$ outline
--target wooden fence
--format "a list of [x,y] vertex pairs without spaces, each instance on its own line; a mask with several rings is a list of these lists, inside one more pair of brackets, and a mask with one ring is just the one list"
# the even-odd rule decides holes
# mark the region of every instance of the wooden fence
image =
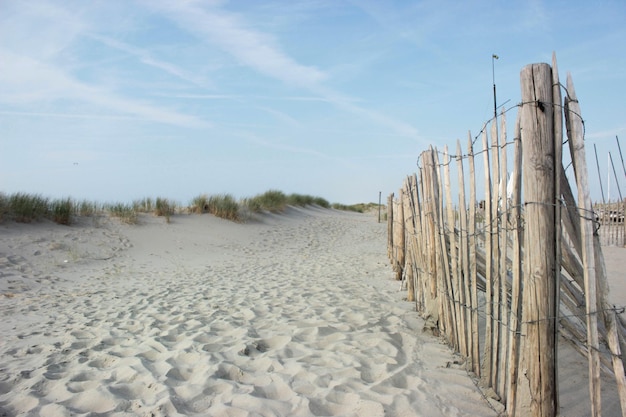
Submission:
[[[455,155],[446,146],[442,153],[431,147],[419,156],[417,173],[407,178],[398,194],[388,198],[388,253],[398,279],[406,280],[408,299],[415,302],[428,327],[445,338],[465,358],[469,369],[496,393],[509,415],[555,416],[559,414],[557,343],[560,336],[567,336],[588,359],[590,407],[589,415],[601,416],[600,369],[608,370],[615,378],[622,412],[626,417],[626,381],[623,364],[626,341],[623,321],[618,309],[608,303],[608,289],[598,228],[589,194],[581,112],[570,75],[565,86],[560,85],[555,57],[551,65],[534,63],[521,70],[522,101],[519,105],[513,139],[507,139],[506,112],[502,112],[499,127],[496,120],[490,122],[473,141],[470,133],[466,151],[457,140]],[[562,151],[564,140],[564,125],[575,179],[571,185],[564,167]],[[485,177],[477,183],[476,172],[481,166]]]
[[626,201],[618,202],[600,203],[594,204],[594,212],[596,223],[602,246],[618,246],[622,247],[626,246],[625,233],[625,215]]

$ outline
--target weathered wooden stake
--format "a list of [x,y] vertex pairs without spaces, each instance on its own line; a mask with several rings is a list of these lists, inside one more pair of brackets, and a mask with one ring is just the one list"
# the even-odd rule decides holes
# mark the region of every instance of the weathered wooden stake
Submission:
[[506,409],[510,416],[516,416],[516,406],[518,381],[520,337],[519,332],[521,319],[522,281],[522,240],[521,203],[522,154],[521,137],[521,112],[518,112],[514,135],[514,165],[511,179],[512,183],[512,193],[511,197],[513,238],[512,247],[512,273],[509,344],[509,371],[507,375],[507,380],[508,391],[506,397]]
[[521,72],[522,108],[523,184],[525,207],[524,261],[523,320],[522,330],[525,335],[524,352],[527,371],[525,375],[519,375],[520,382],[528,385],[530,397],[530,411],[533,416],[551,417],[557,415],[558,393],[555,389],[556,367],[554,355],[555,334],[554,330],[556,313],[555,296],[556,268],[554,256],[555,251],[554,194],[554,147],[551,67],[547,64],[532,64],[523,68]]
[[588,184],[588,173],[585,156],[581,113],[570,73],[567,77],[567,96],[565,100],[565,114],[567,130],[574,169],[577,181],[578,191],[578,204],[581,228],[581,239],[583,247],[582,256],[584,268],[585,300],[587,317],[587,340],[588,346],[589,384],[591,403],[591,415],[595,417],[601,415],[601,396],[600,369],[597,304],[596,275],[595,259],[593,245],[593,214]]
[[471,309],[472,347],[471,351],[472,363],[472,368],[477,377],[481,376],[478,311],[477,265],[476,214],[476,192],[475,165],[473,147],[471,132],[468,132],[468,160],[470,180],[469,217],[468,221],[469,225],[468,233],[469,235],[469,278],[471,281],[471,298],[470,305]]
[[485,273],[486,287],[485,296],[486,300],[485,309],[486,320],[485,327],[485,344],[482,377],[488,386],[492,386],[493,380],[493,321],[493,262],[492,258],[493,246],[493,232],[492,189],[490,170],[489,145],[488,147],[486,128],[483,128],[483,152],[485,176],[485,200],[484,209],[485,229],[484,233],[485,247]]

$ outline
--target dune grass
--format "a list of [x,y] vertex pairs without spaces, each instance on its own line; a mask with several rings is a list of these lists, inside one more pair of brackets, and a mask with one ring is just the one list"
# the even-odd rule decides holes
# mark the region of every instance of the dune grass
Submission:
[[118,203],[111,203],[105,205],[105,210],[112,216],[127,224],[137,224],[138,220],[138,213],[136,209],[132,204]]
[[[140,213],[147,213],[166,218],[168,224],[171,216],[179,212],[179,207],[173,200],[161,197],[154,199],[149,197],[135,200],[130,204],[118,202],[102,204],[85,200],[79,202],[70,198],[52,199],[37,194],[19,193],[8,194],[0,193],[0,222],[7,220],[26,223],[47,219],[63,225],[71,225],[76,216],[91,217],[106,214],[128,224],[138,224]],[[370,205],[357,205],[349,206],[338,204],[331,204],[323,198],[304,194],[286,194],[278,190],[269,190],[253,197],[238,200],[230,194],[199,195],[192,200],[187,208],[187,212],[199,214],[207,213],[218,217],[237,222],[242,222],[248,219],[251,213],[267,212],[278,213],[284,212],[288,206],[303,206],[315,205],[319,207],[364,212]]]
[[212,195],[202,194],[193,199],[190,206],[189,211],[193,213],[200,214],[206,213],[214,215],[218,217],[234,221],[241,221],[240,209],[241,209],[239,202],[230,194],[224,194]]
[[326,208],[330,208],[330,203],[326,200],[320,197],[316,197],[308,195],[298,194],[293,194],[287,195],[281,191],[275,190],[269,190],[262,194],[257,195],[251,198],[242,200],[242,205],[246,207],[249,211],[254,212],[267,211],[277,213],[284,211],[288,205],[303,207],[309,205],[317,205]]
[[17,222],[28,223],[47,217],[49,210],[49,199],[48,199],[38,194],[15,193],[8,197],[8,202],[9,212],[12,218]]
[[60,224],[67,225],[71,224],[74,211],[74,204],[70,198],[66,198],[62,199],[58,199],[52,201],[49,208],[51,217],[54,222]]
[[347,211],[351,211],[360,213],[364,213],[371,210],[378,209],[378,203],[362,203],[350,205],[346,205],[337,203],[332,204],[332,208],[339,210]]

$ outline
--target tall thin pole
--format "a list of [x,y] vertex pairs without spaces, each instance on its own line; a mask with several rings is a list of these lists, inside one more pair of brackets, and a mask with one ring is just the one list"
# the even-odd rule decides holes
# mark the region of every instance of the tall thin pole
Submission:
[[603,205],[604,204],[606,204],[606,202],[603,187],[601,175],[600,168],[598,160],[597,149],[595,143],[594,144],[594,149],[596,161],[597,168],[602,198]]
[[626,177],[626,167],[624,163],[624,159],[622,153],[618,137],[616,134],[616,139],[618,147],[619,153],[620,151],[620,156],[623,169],[625,177]]
[[381,221],[381,197],[382,193],[383,192],[379,191],[379,196],[378,213],[378,223],[382,222]]
[[607,155],[606,158],[606,183],[607,181],[606,190],[606,194],[607,200],[611,205],[611,171],[609,171],[609,165],[611,162],[611,155]]
[[492,76],[493,88],[494,108],[494,119],[497,124],[497,105],[496,94],[495,73],[495,60],[499,59],[498,55],[494,54],[492,54]]
[[614,166],[611,153],[609,151],[609,156],[610,164],[612,168],[614,175],[618,192],[619,197],[621,202],[623,200],[621,192],[621,187],[620,189],[618,178],[616,173],[615,166]]

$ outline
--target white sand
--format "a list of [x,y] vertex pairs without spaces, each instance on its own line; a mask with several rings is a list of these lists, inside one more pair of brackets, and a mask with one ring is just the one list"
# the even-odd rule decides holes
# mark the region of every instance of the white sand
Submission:
[[0,415],[43,416],[130,415],[155,416],[497,416],[458,360],[440,340],[421,332],[423,323],[394,280],[386,256],[386,224],[378,224],[373,216],[317,209],[291,209],[285,216],[266,215],[249,224],[235,224],[206,215],[174,216],[170,225],[164,219],[144,216],[139,226],[124,226],[111,219],[84,220],[85,224],[66,227],[49,223],[0,225]]

